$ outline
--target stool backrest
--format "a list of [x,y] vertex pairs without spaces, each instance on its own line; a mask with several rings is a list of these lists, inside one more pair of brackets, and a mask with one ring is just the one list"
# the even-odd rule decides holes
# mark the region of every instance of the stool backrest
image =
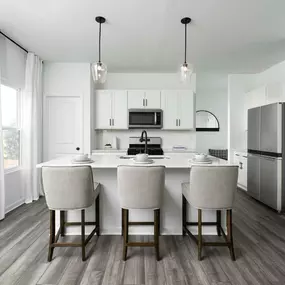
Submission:
[[228,209],[232,208],[237,187],[238,170],[238,166],[195,166],[197,165],[191,167],[190,174],[190,180],[189,195],[190,203],[193,207],[201,209]]
[[42,168],[42,183],[44,192],[46,197],[46,201],[49,209],[56,210],[64,210],[81,209],[89,207],[93,204],[94,200],[94,194],[93,175],[92,170],[90,166],[51,167],[46,166]]
[[121,208],[128,209],[153,209],[160,208],[162,199],[162,195],[164,190],[165,184],[165,166],[119,166],[117,170],[117,176],[118,188],[121,206]]

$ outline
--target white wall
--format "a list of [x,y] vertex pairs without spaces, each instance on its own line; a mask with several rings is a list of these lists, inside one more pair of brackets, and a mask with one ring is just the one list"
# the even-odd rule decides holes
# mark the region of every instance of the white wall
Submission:
[[7,213],[12,210],[24,203],[25,199],[24,198],[23,188],[22,185],[21,172],[22,171],[19,170],[8,173],[5,174],[5,212]]
[[228,84],[228,78],[227,74],[205,73],[200,73],[197,75],[196,90],[197,88],[196,99],[196,110],[206,110],[212,112],[216,116],[219,121],[220,125],[220,132],[196,132],[196,148],[198,152],[202,152],[207,153],[209,148],[226,149],[227,147],[228,119],[227,101],[228,96],[227,92]]
[[[193,74],[190,82],[184,83],[180,82],[178,73],[109,73],[108,75],[107,82],[103,85],[98,85],[94,87],[97,89],[121,89],[125,90],[138,89],[173,90],[189,89],[196,92],[196,74]],[[170,149],[175,145],[184,145],[191,150],[196,148],[196,135],[195,131],[155,131],[149,130],[148,132],[149,136],[157,136],[162,138],[163,149]],[[139,136],[141,132],[137,130],[127,130],[125,131],[111,131],[95,132],[95,139],[93,145],[93,149],[99,149],[103,148],[105,144],[112,141],[113,136],[117,136],[119,143],[119,149],[128,149],[129,139],[130,136]]]
[[229,158],[231,162],[233,158],[233,154],[234,150],[243,151],[247,150],[247,130],[246,111],[247,113],[246,104],[246,93],[250,91],[254,87],[255,83],[255,75],[245,74],[234,74],[228,76],[228,133],[228,138]]

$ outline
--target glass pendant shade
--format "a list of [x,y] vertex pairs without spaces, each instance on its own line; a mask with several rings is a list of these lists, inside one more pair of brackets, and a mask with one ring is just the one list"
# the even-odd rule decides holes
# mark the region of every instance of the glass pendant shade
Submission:
[[96,62],[91,65],[92,74],[93,80],[97,83],[105,83],[105,82],[107,78],[107,67],[104,63],[100,62]]
[[187,63],[183,63],[180,67],[180,80],[183,82],[189,82],[191,79],[191,77],[193,73],[193,65]]

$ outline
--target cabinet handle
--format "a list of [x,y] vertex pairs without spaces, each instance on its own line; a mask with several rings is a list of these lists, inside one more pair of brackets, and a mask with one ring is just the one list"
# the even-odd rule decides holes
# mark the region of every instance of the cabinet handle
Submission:
[[112,122],[110,118],[109,120],[109,126],[110,124],[110,127]]
[[145,99],[143,99],[143,106],[145,106]]
[[241,162],[239,162],[240,167],[238,168],[243,169],[243,163]]
[[148,99],[144,99],[146,100],[146,107],[148,105],[147,100]]
[[180,122],[180,118],[178,121],[179,121],[179,126],[181,126]]
[[178,126],[178,121],[177,123],[178,120],[176,118],[176,126]]
[[112,124],[114,127],[114,119],[112,119]]

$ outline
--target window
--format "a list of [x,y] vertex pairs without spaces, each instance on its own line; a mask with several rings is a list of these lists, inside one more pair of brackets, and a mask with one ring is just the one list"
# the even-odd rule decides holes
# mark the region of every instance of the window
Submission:
[[19,94],[20,94],[19,90],[3,85],[1,85],[1,104],[3,139],[4,164],[4,169],[9,169],[17,167],[20,165],[20,138],[19,113]]

